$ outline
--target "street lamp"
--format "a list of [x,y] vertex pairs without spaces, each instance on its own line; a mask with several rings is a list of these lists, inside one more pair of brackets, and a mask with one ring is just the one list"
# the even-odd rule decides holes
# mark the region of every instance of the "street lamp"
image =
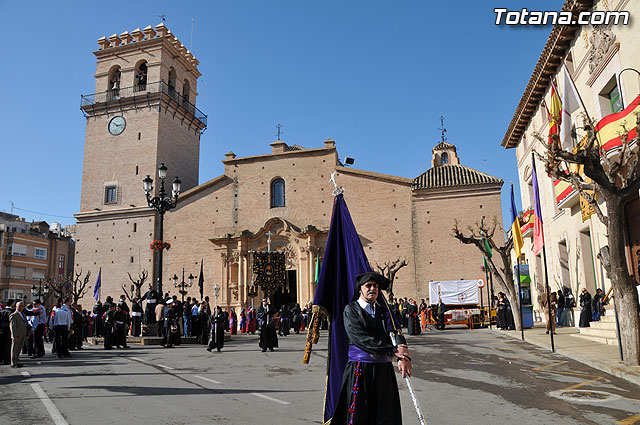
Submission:
[[186,294],[185,288],[191,287],[193,284],[194,277],[191,273],[188,277],[188,282],[185,282],[184,278],[184,274],[185,272],[183,267],[182,272],[182,280],[179,284],[178,282],[178,278],[176,274],[171,278],[175,288],[181,288],[180,292],[182,296],[182,302],[184,305],[184,298],[185,292]]
[[34,283],[31,288],[32,301],[36,299],[37,299],[41,300],[39,301],[44,304],[44,298],[48,296],[49,294],[49,289],[48,285],[45,284],[43,288],[42,283],[42,279],[39,279],[39,284],[37,288]]
[[213,288],[214,292],[215,300],[215,308],[217,311],[219,293],[220,291],[220,286],[217,284],[215,284]]
[[[181,186],[181,182],[177,176],[173,181],[171,198],[165,191],[164,181],[167,176],[167,168],[162,162],[158,170],[158,176],[161,183],[159,193],[157,197],[150,197],[153,190],[153,181],[148,174],[143,181],[143,187],[147,200],[148,206],[156,210],[159,215],[159,228],[158,230],[160,241],[163,241],[163,218],[165,213],[176,206]],[[162,268],[163,248],[158,249],[158,260],[156,264],[156,272],[157,284],[156,289],[162,297],[163,292],[162,285]]]

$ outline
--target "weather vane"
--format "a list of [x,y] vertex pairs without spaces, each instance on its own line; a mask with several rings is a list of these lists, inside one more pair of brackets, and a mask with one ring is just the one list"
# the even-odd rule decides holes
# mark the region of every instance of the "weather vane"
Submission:
[[445,142],[446,140],[445,134],[447,130],[444,127],[444,118],[442,115],[440,118],[441,124],[441,128],[438,129],[441,130],[441,134],[442,142]]
[[277,135],[276,133],[277,139],[278,140],[280,140],[281,134],[282,134],[281,129],[281,124],[277,124],[276,126],[277,130]]

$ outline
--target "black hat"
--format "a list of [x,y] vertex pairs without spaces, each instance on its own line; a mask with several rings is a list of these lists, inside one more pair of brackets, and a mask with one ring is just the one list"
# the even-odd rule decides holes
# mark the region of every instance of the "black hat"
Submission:
[[387,290],[391,283],[389,279],[378,273],[374,272],[366,272],[356,276],[353,301],[359,297],[360,287],[369,281],[373,281],[377,283],[379,290]]

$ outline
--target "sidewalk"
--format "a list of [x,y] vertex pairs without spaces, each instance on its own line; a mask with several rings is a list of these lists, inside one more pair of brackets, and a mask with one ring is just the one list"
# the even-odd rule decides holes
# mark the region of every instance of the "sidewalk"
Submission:
[[[576,327],[559,327],[554,338],[555,352],[602,371],[626,380],[640,386],[640,367],[624,365],[619,359],[619,351],[618,346],[603,344],[578,337],[572,336],[572,334],[578,334]],[[546,325],[542,323],[535,323],[533,328],[525,329],[524,334],[524,341],[550,350],[551,344],[550,335],[546,334]],[[491,332],[521,340],[521,331],[503,331],[493,328]]]

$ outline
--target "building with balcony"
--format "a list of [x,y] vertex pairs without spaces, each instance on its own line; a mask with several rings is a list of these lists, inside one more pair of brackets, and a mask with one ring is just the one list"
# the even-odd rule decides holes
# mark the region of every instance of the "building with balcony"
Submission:
[[[534,256],[532,246],[533,185],[532,180],[532,151],[545,155],[544,147],[549,131],[548,107],[551,103],[552,80],[561,100],[566,98],[572,80],[580,99],[578,107],[568,115],[566,104],[563,110],[563,126],[572,123],[571,142],[574,148],[584,136],[581,126],[584,114],[596,121],[621,110],[640,94],[640,72],[620,72],[628,68],[640,70],[640,46],[637,42],[638,23],[632,19],[628,25],[610,23],[596,26],[572,26],[556,25],[552,30],[527,85],[502,142],[504,148],[514,150],[518,169],[522,205],[525,209],[522,231],[525,238],[524,261],[529,264],[533,281],[532,298],[539,310],[538,298],[544,289],[544,270],[541,255]],[[566,286],[577,296],[580,287],[586,287],[593,295],[598,287],[606,291],[611,287],[602,262],[598,257],[599,250],[607,244],[606,228],[590,210],[577,191],[570,184],[552,179],[544,172],[544,164],[536,158],[536,167],[541,199],[549,284],[554,291]],[[636,253],[640,247],[640,201],[637,193],[624,201],[629,272],[638,279],[638,257]],[[582,11],[628,11],[632,17],[640,15],[640,3],[626,0],[612,1],[571,0],[565,2],[563,9],[577,15]],[[616,155],[615,147],[602,146],[606,155]],[[599,204],[606,215],[604,203],[599,199]]]
[[48,277],[54,277],[72,272],[73,268],[75,244],[72,238],[65,235],[62,231],[52,232],[49,225],[45,222],[28,222],[16,215],[5,213],[0,213],[0,296],[4,299],[21,299],[32,300],[32,287],[37,287]]

